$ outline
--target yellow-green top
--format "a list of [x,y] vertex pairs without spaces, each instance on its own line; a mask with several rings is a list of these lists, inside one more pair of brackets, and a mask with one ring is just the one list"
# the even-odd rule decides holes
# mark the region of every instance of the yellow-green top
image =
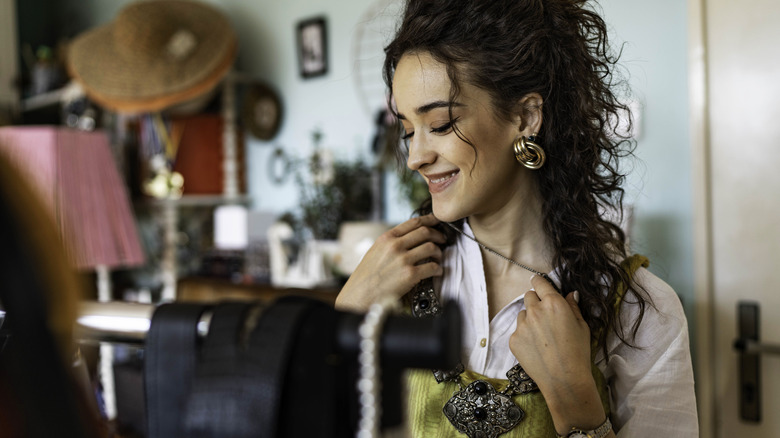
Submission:
[[[427,437],[454,438],[463,436],[450,422],[442,411],[445,404],[459,388],[457,383],[450,381],[437,383],[431,371],[418,369],[408,372],[407,385],[409,394],[407,416],[409,429],[413,437]],[[557,437],[553,421],[543,395],[538,391],[517,395],[511,398],[525,413],[523,420],[512,429],[500,437]],[[489,382],[499,393],[510,383],[505,379],[489,378],[468,370],[460,375],[461,384],[465,387],[477,379]],[[608,387],[603,375],[597,366],[593,363],[592,371],[606,414],[610,415]],[[646,257],[635,255],[626,259],[621,265],[631,278],[635,271],[650,264]],[[620,284],[614,307],[616,313],[628,286]],[[596,347],[592,347],[592,356],[595,357]]]

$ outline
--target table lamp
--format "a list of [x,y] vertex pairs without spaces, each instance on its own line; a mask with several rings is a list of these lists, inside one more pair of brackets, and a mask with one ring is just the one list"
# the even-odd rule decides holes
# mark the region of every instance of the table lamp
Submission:
[[[103,132],[85,132],[57,126],[12,126],[0,128],[0,151],[22,172],[39,195],[50,213],[64,243],[69,261],[75,270],[94,270],[97,275],[98,301],[110,301],[112,297],[109,269],[142,265],[145,259],[126,187],[119,173],[110,149],[107,135]],[[100,375],[107,419],[116,418],[116,406],[113,373],[113,350],[109,344],[102,343],[100,347]]]

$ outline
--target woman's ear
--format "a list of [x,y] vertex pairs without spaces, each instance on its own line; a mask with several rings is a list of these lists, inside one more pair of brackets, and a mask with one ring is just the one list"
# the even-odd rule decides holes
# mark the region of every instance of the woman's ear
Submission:
[[543,115],[542,110],[543,100],[540,94],[534,92],[527,94],[520,99],[518,103],[517,120],[519,130],[522,135],[528,136],[538,134],[541,128]]

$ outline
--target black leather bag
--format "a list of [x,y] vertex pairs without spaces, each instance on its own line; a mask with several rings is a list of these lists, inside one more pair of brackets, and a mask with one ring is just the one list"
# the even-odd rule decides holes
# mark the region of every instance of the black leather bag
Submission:
[[[257,303],[222,303],[211,308],[201,305],[173,303],[160,306],[153,315],[151,328],[146,340],[145,368],[148,438],[186,437],[203,438],[286,437],[354,437],[358,419],[357,380],[358,327],[364,315],[335,311],[330,305],[313,299],[289,296],[278,300],[267,306]],[[446,367],[458,362],[460,353],[460,316],[455,307],[448,307],[442,318],[420,319],[406,315],[388,317],[380,343],[380,354],[382,365],[382,428],[393,427],[401,424],[401,371],[409,367]],[[197,325],[206,310],[211,313],[207,337],[198,337]]]

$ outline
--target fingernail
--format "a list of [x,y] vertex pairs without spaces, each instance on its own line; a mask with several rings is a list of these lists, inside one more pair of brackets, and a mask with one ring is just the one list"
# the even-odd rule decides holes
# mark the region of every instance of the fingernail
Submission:
[[573,299],[574,297],[575,302],[579,303],[579,297],[580,299],[579,293],[578,291],[574,291],[573,294],[574,294]]

